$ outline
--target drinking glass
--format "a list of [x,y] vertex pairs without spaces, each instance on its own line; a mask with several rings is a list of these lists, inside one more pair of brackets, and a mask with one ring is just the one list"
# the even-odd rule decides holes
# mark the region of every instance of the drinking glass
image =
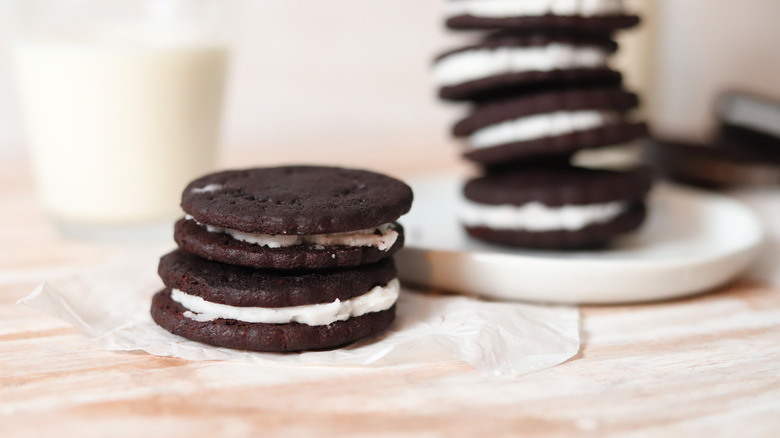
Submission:
[[225,0],[15,0],[10,2],[13,64],[38,195],[46,212],[66,234],[79,237],[101,237],[171,221],[179,212],[179,197],[187,181],[211,170],[215,164],[224,85],[229,54],[228,37],[233,3]]

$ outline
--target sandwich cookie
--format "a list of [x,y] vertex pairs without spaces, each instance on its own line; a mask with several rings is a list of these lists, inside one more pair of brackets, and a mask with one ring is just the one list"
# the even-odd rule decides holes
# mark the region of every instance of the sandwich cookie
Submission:
[[331,348],[373,335],[388,327],[393,320],[399,291],[396,269],[391,258],[369,265],[346,269],[295,271],[261,270],[212,262],[178,250],[162,257],[158,270],[166,288],[155,295],[152,302],[151,314],[156,323],[170,332],[188,339],[214,345],[246,350],[279,352]]
[[621,81],[621,74],[608,68],[607,60],[617,49],[617,44],[606,35],[591,35],[564,33],[540,33],[518,34],[501,32],[490,35],[479,43],[448,52],[438,57],[433,65],[433,75],[439,87],[440,98],[448,100],[484,100],[492,95],[498,95],[504,90],[543,85],[565,84],[569,87],[585,84],[618,85]]
[[720,135],[725,145],[732,145],[747,149],[757,149],[780,150],[780,102],[765,97],[743,92],[728,92],[719,97],[716,104],[716,113],[721,125]]
[[387,176],[367,171],[328,167],[300,166],[281,167],[219,172],[195,180],[184,189],[181,205],[187,216],[176,223],[174,237],[180,248],[195,255],[223,263],[262,268],[287,269],[313,269],[356,266],[376,262],[390,256],[403,246],[403,228],[394,222],[411,208],[412,190],[402,182]]
[[652,175],[647,169],[619,172],[569,167],[544,168],[536,166],[517,172],[495,174],[473,179],[464,188],[465,199],[460,214],[461,223],[469,234],[478,239],[509,246],[548,249],[576,249],[602,246],[612,238],[635,230],[643,223],[646,213],[644,200],[652,183]]
[[455,137],[468,138],[462,154],[468,159],[486,165],[503,164],[532,161],[546,157],[570,155],[580,149],[600,147],[631,141],[646,136],[648,132],[646,124],[631,122],[625,114],[638,105],[638,96],[619,87],[554,91],[514,97],[481,103],[474,108],[469,116],[458,122],[453,129]]
[[658,173],[669,180],[706,188],[723,188],[745,186],[780,186],[780,149],[750,147],[746,145],[735,144],[733,139],[720,139],[709,144],[695,143],[688,141],[654,139],[645,143],[644,156],[646,162],[657,169]]
[[570,29],[582,32],[607,34],[616,30],[633,27],[639,23],[639,17],[627,14],[622,0],[452,0],[448,0],[446,6],[447,26],[452,29],[505,29],[517,31]]

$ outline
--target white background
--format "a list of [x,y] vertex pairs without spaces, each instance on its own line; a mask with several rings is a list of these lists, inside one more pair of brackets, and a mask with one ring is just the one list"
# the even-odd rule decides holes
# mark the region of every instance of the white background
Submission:
[[[441,13],[444,0],[286,0],[282,1],[246,0],[240,23],[227,96],[222,144],[226,147],[305,147],[309,149],[340,147],[369,147],[379,139],[383,145],[393,144],[402,153],[410,153],[420,147],[448,147],[447,132],[449,125],[464,108],[437,103],[429,74],[430,60],[437,52],[458,44],[458,37],[443,31]],[[620,64],[627,67],[628,82],[644,91],[646,105],[657,132],[703,133],[711,123],[711,100],[721,88],[740,88],[780,96],[780,30],[780,2],[776,0],[632,0],[630,6],[646,11],[644,28],[624,35],[630,41],[622,46]],[[0,155],[22,152],[24,143],[8,57],[7,38],[0,39]]]

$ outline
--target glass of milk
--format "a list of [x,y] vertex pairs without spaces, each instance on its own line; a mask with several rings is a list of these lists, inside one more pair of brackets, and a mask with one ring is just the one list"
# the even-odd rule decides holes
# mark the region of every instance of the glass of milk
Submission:
[[180,193],[188,181],[211,170],[215,163],[222,99],[228,56],[229,0],[16,0],[12,3],[13,57],[19,93],[38,192],[48,214],[67,235],[99,238],[167,224],[179,213]]

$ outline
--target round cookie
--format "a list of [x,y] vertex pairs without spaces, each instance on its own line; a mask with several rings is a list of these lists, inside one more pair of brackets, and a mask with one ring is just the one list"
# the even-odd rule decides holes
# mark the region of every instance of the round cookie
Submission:
[[610,69],[607,64],[607,58],[617,50],[617,45],[608,35],[588,35],[556,32],[523,34],[499,32],[488,36],[478,43],[444,53],[435,60],[432,73],[439,87],[439,96],[446,100],[484,100],[512,91],[562,84],[568,87],[591,84],[616,85],[621,83],[622,78],[620,73]]
[[590,33],[607,34],[619,29],[625,29],[635,26],[640,22],[639,17],[626,13],[622,0],[596,0],[584,2],[559,0],[515,1],[509,0],[448,0],[446,6],[447,26],[452,29],[460,30],[483,29],[503,29],[522,32],[536,30],[546,31],[563,29]]
[[318,269],[344,267],[352,267],[374,263],[393,255],[404,246],[404,229],[400,224],[392,223],[397,236],[391,247],[383,249],[373,246],[348,246],[344,245],[322,246],[309,244],[286,247],[272,248],[238,240],[225,233],[209,232],[207,228],[192,220],[182,219],[175,224],[174,238],[179,247],[188,252],[207,259],[229,264],[265,269]]
[[215,345],[260,351],[293,351],[336,347],[372,335],[385,328],[392,322],[400,288],[393,259],[385,259],[376,264],[357,267],[327,270],[260,270],[212,262],[177,250],[162,257],[158,270],[166,288],[153,297],[151,314],[157,324],[171,332],[189,339]]
[[720,136],[726,145],[734,143],[746,148],[759,148],[775,150],[780,150],[780,101],[776,101],[766,97],[744,92],[733,91],[725,93],[718,97],[716,104],[716,113],[721,125]]
[[652,184],[652,173],[644,168],[621,172],[570,167],[530,167],[524,170],[485,176],[471,180],[464,187],[465,200],[461,212],[461,222],[468,233],[478,239],[509,246],[549,249],[576,249],[602,246],[613,238],[637,229],[647,215],[644,200]]
[[453,129],[454,136],[468,139],[463,154],[466,158],[484,165],[505,164],[532,161],[548,157],[571,155],[580,149],[602,147],[630,141],[646,136],[648,132],[645,123],[631,122],[625,114],[638,105],[638,96],[617,87],[603,88],[587,88],[527,94],[481,103],[474,108],[469,116],[458,122]]
[[411,208],[412,190],[402,182],[384,175],[366,171],[329,167],[301,166],[287,166],[220,172],[202,177],[189,184],[182,195],[182,206],[187,216],[176,224],[174,238],[182,249],[210,260],[259,268],[291,269],[302,268],[312,269],[355,266],[374,262],[390,256],[403,245],[403,229],[393,222]]
[[181,250],[175,250],[161,258],[158,268],[158,273],[167,288],[176,289],[212,302],[241,307],[285,307],[329,303],[337,300],[345,301],[363,294],[375,287],[385,285],[398,276],[392,258],[384,259],[377,263],[346,269],[312,270],[263,270],[222,264],[191,255]]
[[645,161],[656,169],[664,177],[677,182],[708,188],[722,188],[738,186],[780,186],[780,149],[748,147],[734,143],[733,139],[722,139],[710,144],[705,144],[674,140],[654,140],[646,142],[644,150]]
[[370,228],[394,221],[410,210],[412,199],[411,189],[401,181],[381,174],[362,170],[314,166],[284,166],[280,167],[225,171],[204,176],[191,182],[184,190],[181,204],[184,211],[200,223],[252,233],[287,235],[307,235],[346,232]]
[[271,352],[285,352],[334,348],[365,338],[370,337],[386,329],[395,318],[395,306],[385,311],[371,313],[326,325],[314,326],[299,323],[281,324],[248,323],[234,320],[221,319],[199,322],[185,316],[186,309],[182,305],[171,299],[171,289],[166,289],[153,296],[151,313],[155,322],[168,331],[191,340],[213,345],[237,349]]

